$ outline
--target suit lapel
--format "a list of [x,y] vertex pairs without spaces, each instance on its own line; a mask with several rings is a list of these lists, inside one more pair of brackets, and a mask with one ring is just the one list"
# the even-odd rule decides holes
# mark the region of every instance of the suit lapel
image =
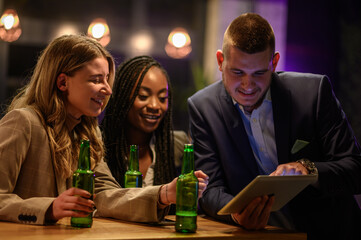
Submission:
[[277,74],[273,74],[272,77],[271,89],[271,93],[273,112],[276,145],[279,165],[281,164],[289,162],[290,147],[289,144],[291,113],[291,97],[290,92],[281,85],[280,79]]
[[226,91],[222,82],[220,97],[219,96],[220,106],[220,111],[221,111],[229,133],[236,146],[241,157],[251,171],[253,175],[258,175],[258,167],[251,148],[247,134],[244,127],[243,122],[240,116],[238,111],[234,105],[232,100],[230,96]]

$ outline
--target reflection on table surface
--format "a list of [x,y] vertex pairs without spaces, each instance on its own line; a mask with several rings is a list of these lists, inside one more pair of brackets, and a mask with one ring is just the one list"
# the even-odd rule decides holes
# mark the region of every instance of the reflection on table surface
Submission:
[[168,221],[158,224],[151,224],[135,223],[106,218],[94,218],[92,228],[86,228],[82,229],[70,227],[70,218],[65,218],[59,221],[56,225],[42,226],[20,224],[0,221],[0,235],[2,240],[11,239],[35,239],[39,240],[52,239],[139,239],[176,239],[180,238],[195,239],[270,239],[285,240],[291,239],[295,240],[302,239],[307,239],[306,233],[298,233],[284,230],[274,227],[269,226],[265,230],[259,231],[248,231],[236,226],[226,224],[198,216],[197,223],[198,228],[196,233],[189,234],[177,233],[174,229],[174,225],[171,221],[175,220],[175,216],[167,216]]

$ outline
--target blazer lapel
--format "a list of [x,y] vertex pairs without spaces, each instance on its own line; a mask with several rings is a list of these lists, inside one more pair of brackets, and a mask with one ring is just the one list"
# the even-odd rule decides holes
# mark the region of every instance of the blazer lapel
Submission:
[[276,145],[279,165],[281,164],[289,162],[290,151],[289,140],[290,132],[291,110],[291,95],[289,91],[282,86],[278,75],[273,73],[272,78],[271,89],[271,93],[273,112]]
[[253,175],[258,175],[258,167],[251,148],[247,134],[244,127],[243,122],[240,116],[238,111],[234,105],[232,100],[230,96],[226,91],[224,87],[223,82],[222,84],[221,91],[219,99],[220,103],[220,111],[221,111],[229,133],[238,149],[241,158],[243,158],[248,167],[251,171]]
[[[59,173],[55,171],[55,166],[54,168],[55,163],[55,161],[53,158],[53,154],[52,152],[49,154],[52,156],[50,156],[53,172],[54,175],[56,180],[56,187],[57,195],[59,195],[66,190],[67,190],[67,185],[66,183]],[[33,114],[36,114],[39,120],[44,127],[45,132],[46,132],[48,140],[49,141],[50,137],[49,136],[46,130],[46,126],[45,125],[40,119],[42,119],[38,112],[32,109],[31,111],[35,113]],[[49,148],[51,152],[52,151],[51,147],[49,142],[47,142],[46,145],[49,145]]]
[[63,179],[65,178],[63,178],[57,173],[55,173],[57,187],[57,191],[59,195],[63,192],[67,190],[66,182],[67,181]]

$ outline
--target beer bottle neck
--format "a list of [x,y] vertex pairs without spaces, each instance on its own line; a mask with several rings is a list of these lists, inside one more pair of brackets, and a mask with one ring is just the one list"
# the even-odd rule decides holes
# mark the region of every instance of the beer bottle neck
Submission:
[[90,170],[90,145],[89,140],[82,140],[81,143],[79,156],[78,165],[78,169],[85,170]]
[[139,171],[139,155],[138,146],[136,145],[131,145],[130,149],[129,162],[129,170],[134,171]]
[[191,148],[186,146],[184,150],[183,160],[182,167],[182,174],[186,174],[191,172],[194,171],[194,158],[193,145]]

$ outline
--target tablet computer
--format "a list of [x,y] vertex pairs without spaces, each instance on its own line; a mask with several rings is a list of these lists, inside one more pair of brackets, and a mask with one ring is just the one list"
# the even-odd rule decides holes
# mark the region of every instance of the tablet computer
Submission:
[[300,192],[310,184],[318,180],[317,179],[318,175],[293,175],[279,176],[259,175],[252,181],[218,212],[218,215],[227,215],[233,213],[238,213],[242,211],[255,197],[266,195],[274,195],[275,199],[274,203],[270,211],[277,211],[293,198]]

